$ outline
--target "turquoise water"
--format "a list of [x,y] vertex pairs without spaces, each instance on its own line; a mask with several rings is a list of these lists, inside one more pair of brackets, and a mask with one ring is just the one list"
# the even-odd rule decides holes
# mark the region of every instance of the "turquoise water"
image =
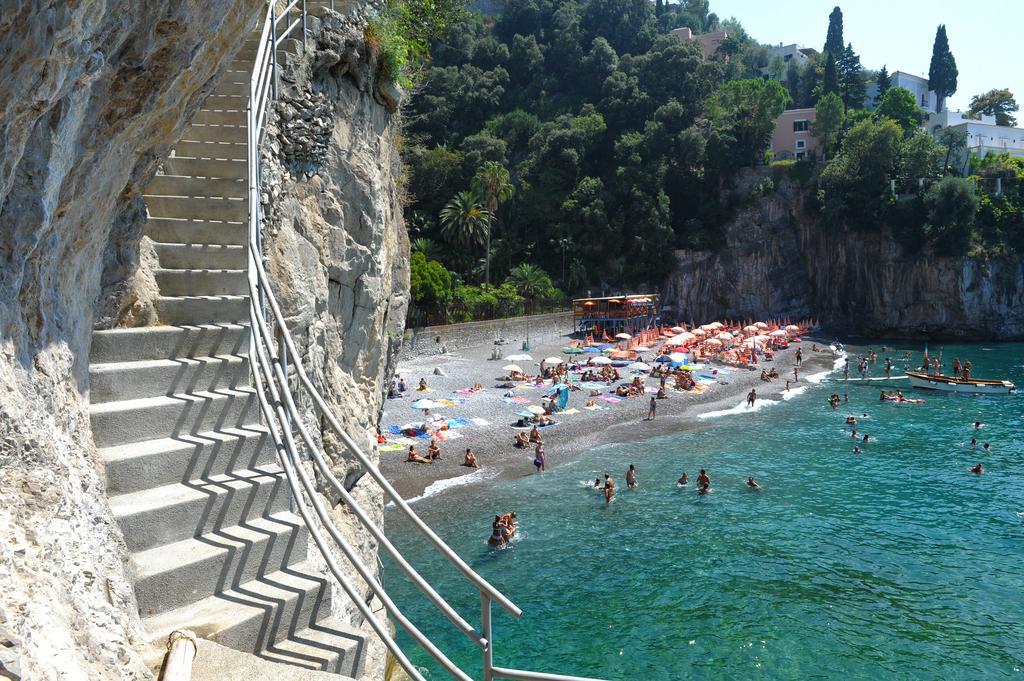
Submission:
[[[951,679],[1020,678],[1024,663],[1024,560],[1024,403],[1019,396],[981,398],[918,393],[927,403],[911,407],[877,403],[879,385],[838,385],[827,381],[791,400],[753,412],[704,421],[701,430],[653,440],[597,448],[571,464],[493,487],[450,491],[417,504],[418,511],[471,565],[520,606],[526,614],[517,622],[495,608],[496,664],[535,670],[595,676],[606,679]],[[414,621],[476,678],[481,655],[385,562],[385,585]],[[472,623],[479,622],[479,595],[389,512],[389,535]],[[971,357],[976,376],[1009,378],[1024,387],[1024,345],[944,346],[945,357]],[[520,515],[521,537],[507,550],[489,551],[485,544],[493,514],[514,510]],[[608,469],[617,480],[618,496],[611,505],[579,484]],[[857,428],[872,439],[856,457],[844,418],[869,413]],[[448,678],[404,636],[400,641],[433,680]],[[994,445],[988,455],[968,448],[975,419],[986,423],[978,438]],[[692,485],[701,466],[711,475],[713,493],[699,498]],[[636,491],[625,491],[624,474],[630,462],[638,467],[640,485]],[[834,412],[824,402],[831,392],[849,393],[849,402]],[[752,474],[765,488],[751,492],[742,483]],[[685,469],[692,487],[679,490],[674,482]],[[965,470],[979,461],[988,470],[980,477]]]

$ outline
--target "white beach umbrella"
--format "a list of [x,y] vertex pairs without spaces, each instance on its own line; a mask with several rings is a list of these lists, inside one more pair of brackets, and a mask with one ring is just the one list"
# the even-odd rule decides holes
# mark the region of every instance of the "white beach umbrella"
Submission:
[[413,401],[410,405],[411,408],[418,409],[434,409],[440,407],[444,405],[429,399],[418,399],[420,400]]
[[511,362],[528,361],[532,361],[532,357],[528,354],[517,354],[515,355],[511,355],[506,358],[506,360]]
[[543,415],[545,411],[543,407],[538,406],[534,405],[527,406],[526,410],[536,415]]
[[756,322],[753,326],[760,330],[767,330],[769,327],[768,323],[762,322]]
[[716,321],[709,324],[706,326],[710,329],[715,329],[715,330],[724,328],[724,324]]
[[723,345],[723,341],[713,338],[706,341],[705,340],[705,344],[710,347],[719,347]]
[[715,338],[724,342],[725,343],[732,343],[734,339],[732,335],[725,332],[723,332],[716,335]]
[[687,360],[687,356],[682,353],[673,353],[669,355],[669,357],[673,363],[681,363]]
[[697,337],[701,337],[706,336],[708,332],[705,329],[701,328],[697,328],[699,329],[695,329],[691,332]]
[[513,364],[509,364],[501,368],[505,371],[517,373],[523,373],[523,369],[519,365]]
[[749,325],[743,328],[743,332],[750,334],[756,334],[758,330],[759,330],[757,326],[753,325]]
[[799,332],[801,328],[796,325],[787,325],[785,328],[786,331],[791,332]]
[[548,357],[543,360],[544,364],[557,365],[563,363],[563,359],[556,357]]
[[670,332],[677,334],[685,332],[687,330],[684,328],[679,326],[675,326],[670,328]]
[[594,365],[604,365],[611,364],[612,360],[606,357],[602,356],[595,356],[588,361]]
[[617,339],[624,340],[629,340],[633,337],[630,334],[626,333],[618,333],[620,334],[616,334],[615,338]]
[[789,335],[787,331],[783,330],[775,330],[777,331],[772,331],[769,335],[773,337],[786,337]]

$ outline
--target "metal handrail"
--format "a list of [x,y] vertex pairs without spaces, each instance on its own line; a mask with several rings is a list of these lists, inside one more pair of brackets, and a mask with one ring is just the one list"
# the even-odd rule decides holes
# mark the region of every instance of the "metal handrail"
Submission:
[[[250,301],[250,340],[248,356],[261,412],[270,433],[298,512],[333,576],[404,670],[416,681],[424,678],[389,634],[339,566],[324,531],[388,613],[451,676],[462,681],[472,680],[402,613],[336,526],[304,464],[299,451],[305,449],[316,469],[376,541],[435,606],[482,651],[484,681],[501,678],[524,681],[597,681],[580,677],[538,673],[493,666],[491,603],[496,603],[518,619],[522,611],[460,558],[411,508],[386,479],[371,459],[342,427],[324,399],[308,377],[268,278],[263,259],[259,150],[269,108],[279,91],[277,49],[300,28],[305,41],[306,0],[293,0],[281,10],[270,0],[262,27],[250,84],[247,110],[248,282]],[[329,462],[314,440],[298,410],[289,380],[289,369],[335,433],[391,501],[420,532],[481,594],[481,626],[478,632],[407,561],[333,473]],[[294,431],[298,433],[301,446],[297,446]],[[287,27],[279,29],[283,17]],[[298,19],[290,16],[297,9]]]

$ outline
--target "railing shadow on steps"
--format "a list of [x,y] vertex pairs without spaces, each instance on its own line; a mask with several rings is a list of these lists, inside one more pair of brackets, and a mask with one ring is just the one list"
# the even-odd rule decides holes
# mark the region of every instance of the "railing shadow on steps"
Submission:
[[[455,679],[472,681],[472,677],[456,665],[400,611],[375,577],[375,568],[367,567],[336,526],[299,454],[304,450],[319,473],[363,527],[415,585],[481,652],[483,680],[506,679],[513,681],[590,681],[594,679],[497,667],[493,662],[494,645],[490,609],[495,602],[517,619],[523,612],[461,559],[415,512],[389,483],[371,459],[345,431],[306,374],[264,267],[260,204],[260,145],[270,104],[278,93],[277,51],[302,26],[301,41],[306,39],[306,0],[292,0],[286,4],[270,0],[263,23],[251,77],[247,110],[248,246],[248,277],[251,335],[248,351],[253,382],[260,408],[282,466],[298,512],[335,580],[405,672],[416,681],[426,679],[392,638],[385,623],[378,620],[342,570],[320,526],[390,616],[399,626]],[[289,383],[289,369],[324,420],[384,493],[432,546],[479,591],[481,600],[480,628],[473,627],[414,569],[339,481],[303,421]]]

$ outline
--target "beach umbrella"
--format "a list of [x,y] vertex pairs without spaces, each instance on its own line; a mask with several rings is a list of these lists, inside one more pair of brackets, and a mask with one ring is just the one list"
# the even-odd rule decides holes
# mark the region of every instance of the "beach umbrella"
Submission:
[[598,354],[602,351],[599,348],[595,347],[589,347],[585,349],[584,348],[584,353],[593,354]]
[[630,334],[626,333],[618,333],[620,334],[616,334],[615,338],[623,340],[629,340],[633,337]]
[[544,408],[536,405],[531,405],[526,407],[526,411],[529,411],[533,415],[544,415]]
[[687,330],[684,328],[679,326],[675,326],[670,328],[670,331],[676,334],[679,334],[684,332]]
[[705,340],[705,344],[710,347],[719,347],[723,345],[722,341],[715,338],[713,338],[706,341]]
[[564,361],[557,357],[548,357],[543,360],[544,364],[559,365]]
[[760,330],[767,330],[769,327],[768,323],[762,322],[756,322],[753,326]]
[[604,365],[611,364],[611,359],[603,356],[598,356],[590,359],[590,363],[596,365]]
[[725,343],[733,343],[733,337],[730,333],[722,332],[715,336],[715,338],[724,342]]
[[785,331],[792,332],[799,332],[801,328],[795,325],[788,325],[785,327]]
[[589,349],[586,350],[584,349],[572,347],[568,347],[563,349],[562,353],[569,355],[574,355],[583,354],[589,351]]
[[424,399],[414,400],[410,405],[411,408],[418,409],[433,409],[441,407],[443,405],[430,399]]
[[662,354],[658,356],[654,361],[660,363],[670,363],[674,361],[667,355]]
[[527,418],[532,418],[535,414],[528,410],[525,409],[521,410],[514,411],[514,415]]
[[684,353],[673,353],[668,355],[673,363],[680,363],[686,361],[687,357]]
[[755,337],[757,336],[746,339],[742,344],[747,347],[754,347],[762,345],[766,340],[762,337]]
[[716,321],[709,324],[706,326],[710,329],[715,329],[715,330],[719,329],[724,328],[724,324]]
[[706,330],[702,328],[697,328],[699,329],[694,329],[691,333],[696,337],[706,336],[707,335],[707,331]]
[[773,337],[787,337],[788,335],[787,331],[783,330],[775,330],[777,331],[772,331],[769,335]]
[[749,325],[743,328],[743,332],[750,334],[756,334],[759,330],[757,326],[751,325]]
[[627,369],[638,371],[648,371],[652,369],[651,365],[641,362],[635,362],[628,365]]
[[510,364],[501,368],[505,371],[517,373],[523,373],[523,369],[519,366],[515,364]]
[[532,357],[528,354],[519,354],[515,355],[507,356],[506,360],[511,362],[528,361],[532,361]]

